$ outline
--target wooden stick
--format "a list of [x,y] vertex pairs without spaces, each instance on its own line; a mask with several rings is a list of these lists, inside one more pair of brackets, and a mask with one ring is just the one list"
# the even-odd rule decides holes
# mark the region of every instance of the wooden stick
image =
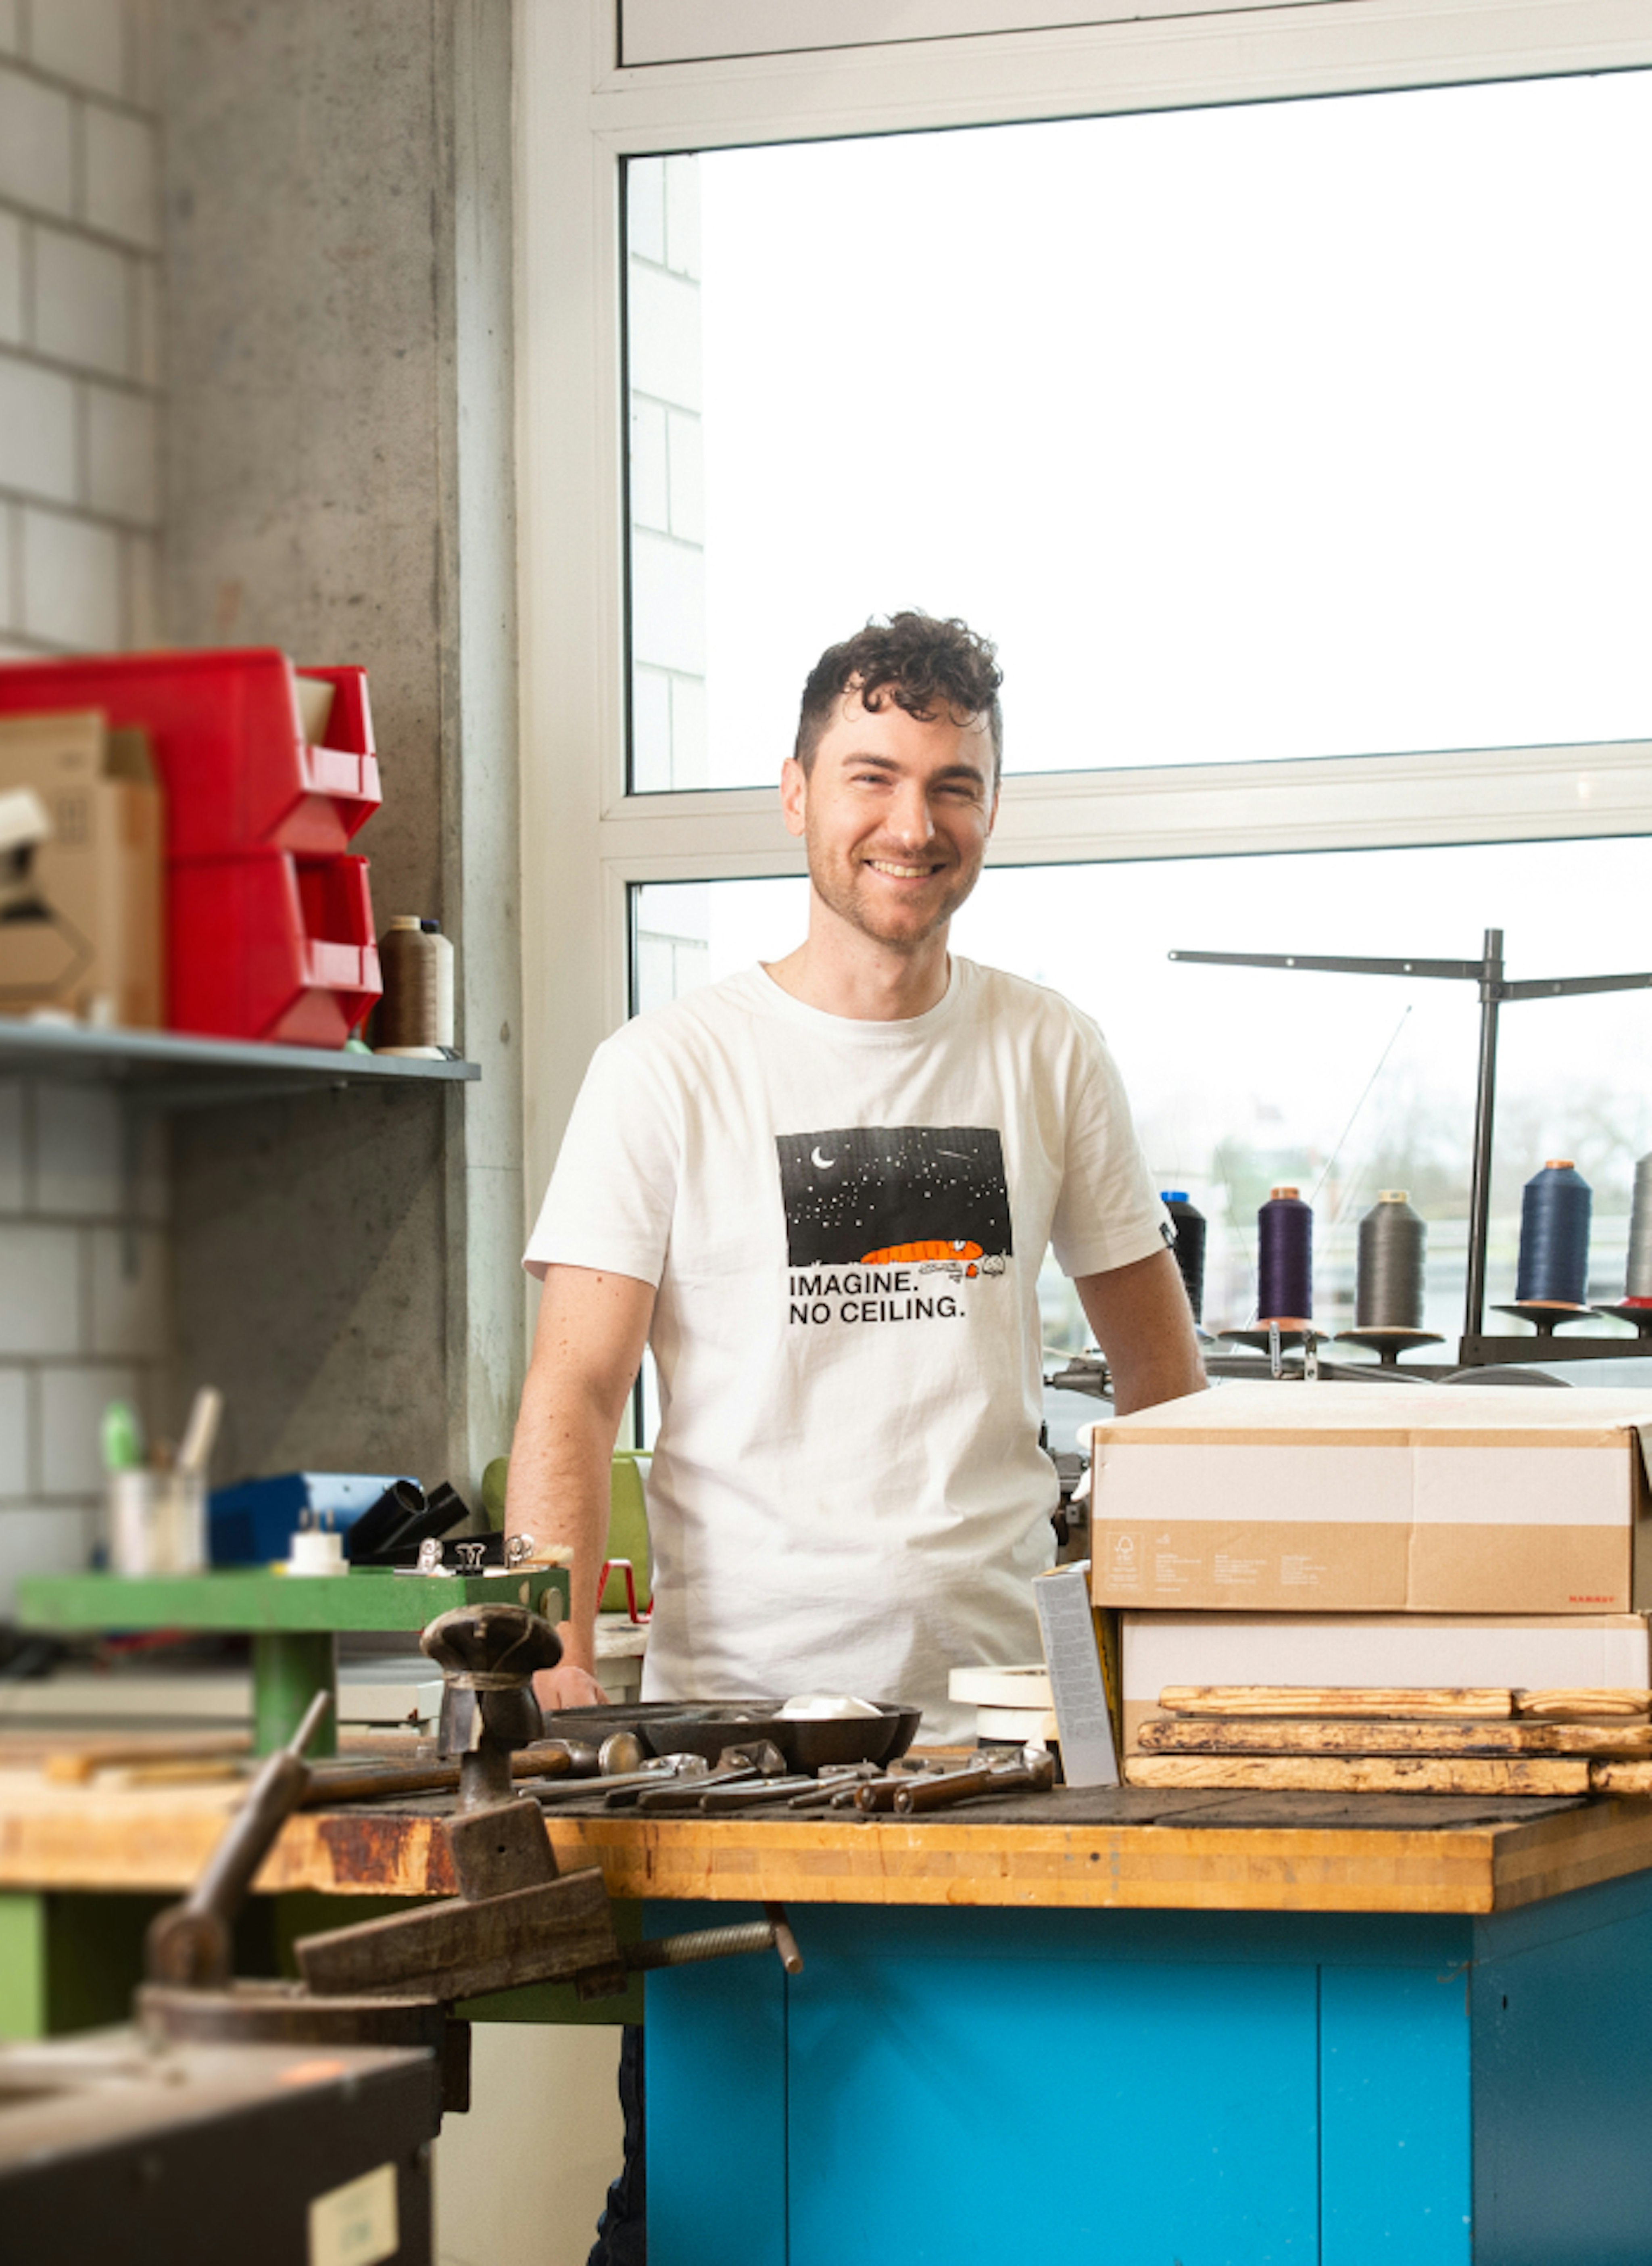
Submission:
[[[1587,1794],[1590,1786],[1590,1763],[1583,1759],[1492,1759],[1450,1758],[1140,1755],[1126,1758],[1122,1773],[1127,1784],[1167,1788],[1392,1794],[1396,1793],[1561,1795]],[[1628,1766],[1595,1765],[1596,1769]]]
[[1368,1717],[1509,1719],[1514,1710],[1509,1689],[1452,1688],[1418,1689],[1255,1686],[1167,1686],[1161,1691],[1159,1706],[1173,1714],[1195,1715],[1364,1718]]
[[1569,1755],[1652,1758],[1652,1726],[1546,1722],[1435,1722],[1286,1719],[1227,1721],[1169,1718],[1149,1721],[1141,1727],[1137,1742],[1143,1753],[1179,1754],[1224,1753],[1258,1755],[1319,1754],[1454,1756]]
[[1515,1690],[1511,1695],[1517,1717],[1565,1721],[1643,1716],[1652,1710],[1652,1690],[1608,1689],[1569,1689]]
[[63,1785],[84,1785],[103,1770],[176,1762],[195,1762],[248,1755],[252,1745],[249,1734],[244,1732],[208,1734],[153,1734],[146,1738],[108,1738],[46,1754],[42,1773],[48,1782]]

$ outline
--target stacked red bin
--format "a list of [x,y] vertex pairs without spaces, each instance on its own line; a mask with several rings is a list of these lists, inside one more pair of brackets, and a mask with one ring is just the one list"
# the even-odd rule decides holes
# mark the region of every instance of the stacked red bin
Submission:
[[[266,648],[116,655],[0,665],[0,714],[100,709],[113,727],[138,726],[147,733],[165,805],[170,1025],[174,1030],[325,1047],[341,1046],[381,992],[365,859],[347,854],[347,844],[382,800],[363,669],[351,668],[296,669],[280,650]],[[309,745],[303,724],[299,677],[333,688],[324,745]]]

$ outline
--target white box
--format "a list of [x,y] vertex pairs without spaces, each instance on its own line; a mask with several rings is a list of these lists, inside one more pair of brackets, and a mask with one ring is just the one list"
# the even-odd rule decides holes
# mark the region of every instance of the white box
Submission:
[[1652,1605],[1652,1495],[1646,1469],[1652,1436],[1652,1378],[1646,1391],[1256,1384],[1225,1385],[1093,1428],[1094,1601],[1113,1607],[1232,1611],[1583,1614]]

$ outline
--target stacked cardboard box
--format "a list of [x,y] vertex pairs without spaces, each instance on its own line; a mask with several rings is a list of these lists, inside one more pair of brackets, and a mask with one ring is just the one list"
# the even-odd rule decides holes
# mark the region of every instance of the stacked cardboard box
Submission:
[[143,733],[112,732],[101,713],[73,712],[0,719],[0,792],[32,791],[48,831],[17,864],[17,877],[0,911],[0,1012],[16,1015],[50,1010],[94,1022],[152,1029],[164,1021],[162,808]]
[[1093,1517],[1094,1602],[1121,1612],[1124,1753],[1132,1756],[1166,1685],[1422,1688],[1471,1685],[1652,1687],[1646,1611],[1652,1599],[1652,1376],[1647,1392],[1237,1384],[1095,1427]]

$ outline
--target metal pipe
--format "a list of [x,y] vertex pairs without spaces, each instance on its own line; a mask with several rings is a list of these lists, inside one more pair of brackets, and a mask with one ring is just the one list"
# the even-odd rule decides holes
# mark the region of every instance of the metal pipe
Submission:
[[1486,1271],[1488,1243],[1498,1016],[1503,984],[1503,931],[1488,928],[1485,932],[1480,984],[1481,1015],[1471,1185],[1465,1327],[1465,1339],[1476,1339],[1483,1334]]

